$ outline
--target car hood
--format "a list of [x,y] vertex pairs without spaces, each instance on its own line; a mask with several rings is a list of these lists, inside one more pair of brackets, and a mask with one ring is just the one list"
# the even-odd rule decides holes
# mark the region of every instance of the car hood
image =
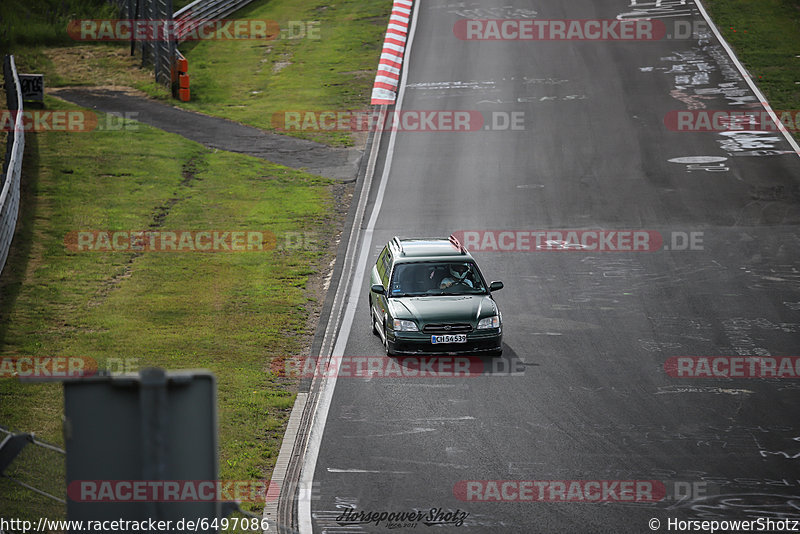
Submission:
[[405,297],[388,299],[393,309],[393,315],[397,318],[414,318],[419,322],[421,327],[427,324],[436,323],[453,323],[457,322],[475,324],[480,318],[489,317],[497,314],[497,308],[493,300],[488,295],[456,295],[446,296]]

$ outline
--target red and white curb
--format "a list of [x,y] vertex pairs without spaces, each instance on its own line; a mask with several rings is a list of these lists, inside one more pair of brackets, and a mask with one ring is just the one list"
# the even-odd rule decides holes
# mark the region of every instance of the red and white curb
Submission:
[[408,31],[413,0],[394,0],[390,19],[385,38],[373,89],[371,103],[373,105],[387,105],[394,104],[396,99],[396,93],[399,82]]

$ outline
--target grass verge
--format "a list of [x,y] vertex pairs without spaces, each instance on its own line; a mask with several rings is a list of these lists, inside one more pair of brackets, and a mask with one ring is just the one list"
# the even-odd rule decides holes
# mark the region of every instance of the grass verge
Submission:
[[67,26],[71,20],[87,18],[97,19],[114,17],[115,9],[107,0],[3,0],[0,4],[0,51],[13,50],[21,46],[37,47],[70,44],[71,40],[66,31]]
[[[794,118],[800,108],[800,0],[702,0],[717,27],[734,49],[737,56],[747,69],[776,112],[791,111]],[[794,137],[800,141],[800,132],[794,131]],[[796,130],[800,125],[795,125]]]
[[[213,151],[177,136],[135,122],[120,130],[83,133],[52,132],[29,134],[24,172],[23,209],[9,260],[0,282],[0,356],[77,356],[93,358],[102,366],[111,358],[123,359],[132,367],[159,366],[169,369],[206,368],[217,374],[221,479],[228,480],[269,479],[294,398],[293,385],[269,372],[271,363],[302,352],[312,332],[309,323],[309,308],[315,304],[306,284],[328,257],[343,217],[337,195],[344,194],[344,185],[243,155]],[[268,252],[220,253],[132,253],[70,252],[63,243],[66,233],[82,229],[147,229],[173,230],[257,230],[274,232],[279,248]],[[33,384],[0,378],[0,424],[16,430],[32,431],[47,441],[61,443],[62,387],[57,384]],[[0,508],[3,516],[35,520],[39,517],[63,517],[63,507],[0,478]],[[14,463],[10,475],[63,496],[63,459],[53,456],[43,461],[34,450]],[[282,237],[289,232],[302,233],[306,247],[283,247]],[[48,97],[47,109],[76,109],[71,105]],[[259,503],[244,505],[257,511]]]
[[170,98],[168,89],[154,82],[152,68],[142,68],[141,58],[130,55],[129,44],[120,42],[90,43],[76,41],[69,36],[67,28],[70,21],[82,19],[114,19],[118,17],[114,6],[105,0],[3,0],[0,4],[0,54],[14,53],[19,72],[44,73],[46,87],[82,85],[133,87],[163,99]]
[[[66,24],[73,16],[62,13],[49,18],[36,9],[29,14],[43,33],[38,42],[50,45],[44,48],[18,30],[5,41],[15,54],[21,71],[43,73],[47,87],[85,86],[133,87],[150,96],[193,110],[229,119],[267,130],[280,126],[279,114],[289,111],[361,110],[368,108],[371,90],[391,7],[389,0],[343,0],[334,4],[321,0],[257,0],[228,18],[276,21],[282,30],[280,37],[273,40],[209,40],[183,43],[180,48],[188,60],[191,85],[191,102],[183,103],[173,100],[167,88],[154,82],[151,67],[142,68],[140,57],[130,55],[128,43],[89,43],[72,41],[66,33]],[[346,132],[289,131],[285,133],[335,146],[351,146],[364,141],[365,135]],[[95,0],[70,0],[79,13],[92,12]],[[32,0],[31,4],[46,10],[54,0]],[[10,0],[4,10],[10,13],[24,0]]]
[[[271,374],[271,364],[307,350],[322,289],[322,273],[328,266],[353,188],[249,157],[210,150],[182,138],[138,124],[129,129],[86,133],[40,133],[27,135],[21,216],[8,262],[0,282],[0,356],[76,356],[92,358],[102,366],[114,359],[131,367],[206,368],[217,374],[221,480],[269,479],[294,399],[294,382]],[[331,5],[311,0],[258,0],[236,17],[271,19],[286,27],[289,21],[314,21],[321,37],[254,41],[205,42],[186,45],[195,100],[185,107],[269,129],[273,112],[288,110],[362,109],[366,106],[390,7],[388,0],[346,1]],[[75,43],[66,34],[66,23],[73,18],[114,17],[96,9],[103,0],[8,0],[0,4],[4,33],[0,38],[0,49],[14,53],[21,72],[44,72],[47,87],[80,85],[134,87],[156,98],[169,99],[168,91],[152,81],[152,70],[130,55],[127,43]],[[76,253],[67,251],[62,240],[68,231],[83,229],[148,229],[265,229],[278,235],[300,234],[306,247],[245,254],[159,253]],[[37,434],[41,439],[61,445],[62,388],[56,384],[33,384],[0,377],[0,425]],[[64,461],[59,454],[28,446],[6,474],[63,497]],[[0,478],[0,516],[32,520],[63,517],[65,507]],[[351,145],[354,140],[345,133],[309,137],[336,145]],[[48,97],[47,109],[75,109],[73,105]],[[260,502],[244,506],[258,511]]]
[[[192,98],[190,102],[177,104],[185,108],[227,118],[267,130],[274,128],[273,115],[287,111],[315,111],[367,109],[392,2],[385,0],[343,0],[333,4],[323,0],[258,0],[235,14],[238,19],[274,20],[282,27],[282,37],[271,41],[248,40],[204,41],[183,45],[180,49],[188,59]],[[347,132],[289,132],[294,135],[340,146],[350,146],[354,141]]]

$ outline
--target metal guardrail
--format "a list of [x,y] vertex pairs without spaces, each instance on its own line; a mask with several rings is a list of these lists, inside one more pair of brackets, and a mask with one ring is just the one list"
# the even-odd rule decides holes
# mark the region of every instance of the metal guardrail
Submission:
[[177,40],[180,44],[185,41],[185,36],[207,21],[218,19],[229,15],[253,1],[254,0],[195,0],[195,1],[174,13],[174,19],[176,23],[177,32]]
[[157,82],[167,85],[173,84],[174,95],[179,93],[181,100],[188,100],[188,78],[186,74],[186,61],[177,48],[179,44],[185,42],[188,36],[206,23],[218,20],[249,4],[253,0],[196,0],[173,14],[172,0],[107,0],[118,7],[121,16],[127,19],[138,20],[159,21],[161,28],[170,28],[174,33],[174,38],[167,36],[163,39],[148,41],[131,41],[131,56],[137,50],[141,53],[142,66],[153,64],[154,74]]
[[2,187],[0,191],[0,274],[5,266],[12,239],[14,235],[19,208],[21,174],[25,140],[22,114],[23,110],[21,86],[13,56],[5,56],[3,63],[3,71],[7,98],[8,110],[16,113],[13,130],[8,132],[5,162],[3,166]]

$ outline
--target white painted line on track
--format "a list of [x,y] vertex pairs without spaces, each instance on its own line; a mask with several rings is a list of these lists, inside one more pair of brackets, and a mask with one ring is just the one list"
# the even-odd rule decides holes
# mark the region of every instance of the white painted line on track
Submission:
[[702,0],[695,0],[695,3],[706,21],[707,25],[712,31],[726,52],[732,60],[742,76],[748,84],[775,123],[797,155],[800,156],[800,147],[794,138],[777,116],[764,95],[755,84],[747,71],[738,59],[730,46],[718,30],[702,4]]
[[[369,221],[365,230],[352,286],[339,333],[332,355],[336,370],[324,383],[311,429],[309,441],[301,472],[300,488],[312,487],[323,434],[334,391],[341,362],[353,324],[356,308],[359,301],[363,279],[372,245],[372,238],[375,226],[382,204],[392,163],[397,130],[393,129],[391,133],[381,180]],[[401,110],[404,96],[412,45],[416,29],[420,2],[414,2],[414,13],[405,53],[405,67],[401,80],[395,111]],[[313,527],[311,507],[311,499],[303,498],[298,504],[298,527],[300,534],[313,534]]]

